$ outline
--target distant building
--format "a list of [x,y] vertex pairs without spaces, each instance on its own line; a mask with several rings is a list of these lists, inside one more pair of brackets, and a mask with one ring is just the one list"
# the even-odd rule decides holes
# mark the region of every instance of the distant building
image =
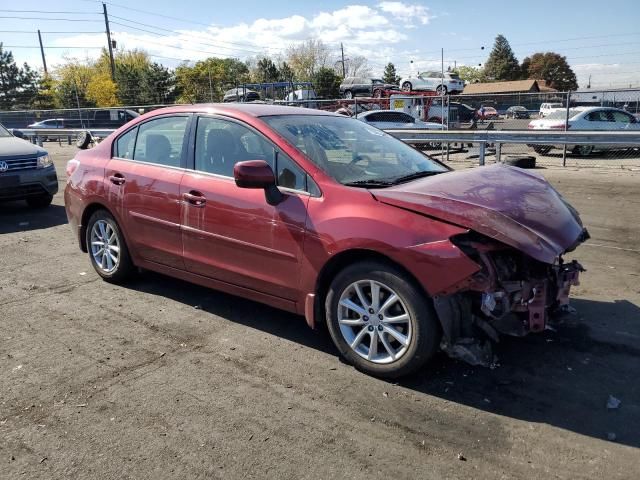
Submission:
[[550,92],[555,92],[556,90],[548,86],[544,80],[539,80],[530,79],[526,80],[507,81],[499,82],[475,83],[467,84],[464,89],[463,94],[508,94]]

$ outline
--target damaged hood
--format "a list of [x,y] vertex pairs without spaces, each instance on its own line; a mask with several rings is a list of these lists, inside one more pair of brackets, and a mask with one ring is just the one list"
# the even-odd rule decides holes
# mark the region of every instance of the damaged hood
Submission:
[[517,168],[498,164],[490,166],[454,171],[429,177],[387,188],[370,191],[378,201],[470,229],[520,250],[535,259],[547,263],[553,263],[559,255],[573,248],[587,237],[577,214],[551,185],[539,175]]

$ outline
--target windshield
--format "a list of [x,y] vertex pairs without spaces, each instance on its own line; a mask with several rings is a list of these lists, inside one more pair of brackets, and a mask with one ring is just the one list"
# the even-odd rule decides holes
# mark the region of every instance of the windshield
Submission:
[[9,132],[4,126],[0,124],[0,137],[8,137],[12,136]]
[[304,115],[283,115],[262,117],[267,124],[300,150],[321,169],[341,184],[359,184],[363,186],[384,186],[405,181],[404,177],[423,176],[445,172],[447,168],[386,133],[359,120],[343,117]]

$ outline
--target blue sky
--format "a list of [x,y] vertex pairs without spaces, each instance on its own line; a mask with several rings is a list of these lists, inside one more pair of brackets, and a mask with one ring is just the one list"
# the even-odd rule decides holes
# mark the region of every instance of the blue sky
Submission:
[[[173,2],[115,0],[108,3],[114,39],[124,48],[145,48],[157,61],[173,67],[183,60],[193,61],[212,56],[231,56],[241,58],[267,54],[274,56],[283,55],[289,45],[311,38],[319,38],[330,47],[334,59],[338,59],[340,42],[344,44],[346,57],[365,55],[374,74],[379,74],[386,62],[393,61],[401,74],[411,71],[410,59],[418,70],[440,68],[440,49],[445,48],[445,67],[454,64],[478,65],[485,61],[497,34],[502,33],[507,37],[519,59],[537,51],[555,51],[566,56],[577,74],[580,86],[586,85],[590,74],[592,87],[617,87],[640,86],[640,0],[580,1],[557,1],[539,0],[535,2],[482,0],[434,1],[350,1],[294,2],[245,0],[241,2],[192,0]],[[100,2],[89,0],[58,0],[54,2],[24,0],[0,8],[0,17],[23,17],[19,18],[0,18],[0,39],[12,51],[19,62],[26,61],[37,67],[41,66],[40,54],[37,45],[36,29],[42,29],[48,64],[52,67],[65,56],[81,58],[95,56],[106,43]]]

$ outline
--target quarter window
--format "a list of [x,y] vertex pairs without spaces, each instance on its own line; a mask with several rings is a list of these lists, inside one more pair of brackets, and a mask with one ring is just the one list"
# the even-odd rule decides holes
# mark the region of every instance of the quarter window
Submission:
[[183,150],[184,138],[189,118],[186,116],[177,116],[173,117],[164,117],[149,121],[139,126],[133,159],[135,160],[169,166],[178,167],[181,165],[181,161]]
[[116,149],[115,156],[120,158],[129,159],[133,159],[133,155],[134,151],[136,136],[138,128],[136,127],[127,132],[118,138],[116,142]]

